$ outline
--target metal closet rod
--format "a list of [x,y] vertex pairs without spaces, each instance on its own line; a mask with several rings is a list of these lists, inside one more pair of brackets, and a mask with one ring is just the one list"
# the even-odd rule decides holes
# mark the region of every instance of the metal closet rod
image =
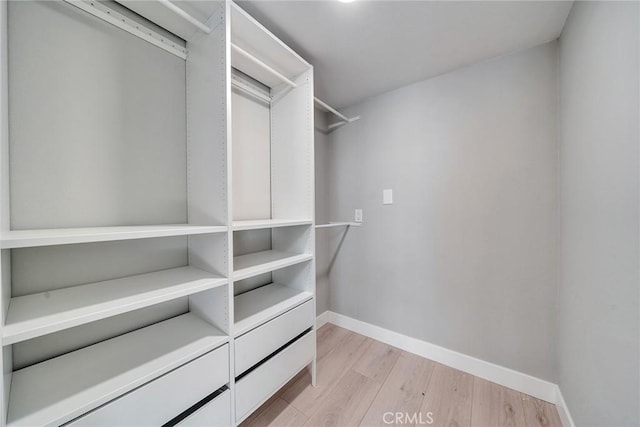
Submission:
[[231,42],[231,47],[237,52],[246,58],[258,65],[283,82],[292,87],[295,88],[298,86],[296,83],[286,77],[282,74],[260,60],[248,52]]
[[361,226],[362,224],[363,223],[351,222],[330,222],[326,224],[319,224],[315,225],[315,228],[318,229],[331,228],[340,227]]
[[271,97],[267,94],[260,91],[254,88],[240,80],[232,76],[231,82],[232,86],[255,98],[268,104],[271,102]]
[[318,98],[314,97],[315,102],[322,107],[333,114],[342,119],[341,121],[334,123],[328,125],[328,130],[332,130],[336,128],[345,124],[353,122],[360,119],[360,116],[357,116],[350,118],[347,117],[329,105]]
[[[231,43],[231,48],[238,53],[253,62],[277,78],[284,83],[294,88],[299,86],[291,80],[250,53],[240,47],[234,43]],[[344,115],[323,101],[316,97],[314,97],[315,102],[323,108],[343,120],[328,125],[328,130],[330,131],[345,124],[353,122],[360,119],[360,116],[349,118]],[[162,0],[167,1],[169,0]]]
[[203,32],[207,34],[211,33],[212,29],[204,24],[203,23],[187,13],[182,9],[177,6],[168,0],[156,0],[161,4],[178,16],[185,20],[196,27]]

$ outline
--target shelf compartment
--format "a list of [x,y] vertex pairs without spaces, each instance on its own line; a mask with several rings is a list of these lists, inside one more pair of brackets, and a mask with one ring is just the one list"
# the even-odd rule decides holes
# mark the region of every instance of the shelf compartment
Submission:
[[228,342],[228,337],[220,331],[191,313],[179,316],[13,372],[8,411],[8,426],[27,425],[53,426],[65,423],[166,373]]
[[161,271],[66,288],[13,298],[11,299],[3,332],[3,345],[11,344],[123,313],[186,296],[227,284],[227,279],[193,267],[181,267]]
[[227,231],[227,226],[201,226],[185,224],[167,225],[124,226],[108,227],[70,228],[31,230],[14,230],[3,233],[0,238],[0,245],[3,249],[85,243],[148,238],[192,235],[216,233],[222,233]]
[[234,257],[234,270],[233,279],[237,281],[283,268],[313,259],[313,255],[309,254],[297,254],[274,250],[268,250]]
[[312,225],[312,219],[263,219],[261,220],[243,220],[233,221],[232,227],[234,231],[240,231],[260,229],[305,225]]
[[237,337],[267,322],[272,319],[313,298],[313,292],[303,291],[276,283],[272,283],[242,294],[238,295],[234,298],[234,316],[235,320],[234,335]]

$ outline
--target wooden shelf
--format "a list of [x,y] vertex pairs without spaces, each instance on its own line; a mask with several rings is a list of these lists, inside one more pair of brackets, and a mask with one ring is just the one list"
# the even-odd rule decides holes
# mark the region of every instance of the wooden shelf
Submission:
[[33,230],[14,230],[3,233],[0,237],[0,245],[2,249],[71,244],[147,238],[178,236],[227,232],[227,226],[200,226],[185,224],[167,225],[131,226],[51,229]]
[[232,227],[234,231],[239,231],[259,229],[284,227],[303,225],[311,225],[313,221],[309,219],[305,220],[271,219],[265,219],[263,220],[247,220],[233,221]]
[[121,395],[227,342],[229,338],[220,331],[192,314],[188,313],[46,361],[14,372],[12,376],[7,426],[28,425],[50,426],[60,425]]
[[239,295],[234,298],[234,306],[235,320],[234,335],[238,336],[270,320],[312,298],[313,294],[311,292],[303,291],[279,284],[273,283]]
[[19,297],[11,299],[3,332],[3,345],[11,344],[79,325],[210,289],[228,283],[228,279],[191,267],[182,267],[145,274],[66,288]]
[[235,257],[234,258],[234,267],[233,280],[240,280],[261,274],[307,261],[312,259],[314,255],[308,254],[296,254],[273,250],[268,250]]

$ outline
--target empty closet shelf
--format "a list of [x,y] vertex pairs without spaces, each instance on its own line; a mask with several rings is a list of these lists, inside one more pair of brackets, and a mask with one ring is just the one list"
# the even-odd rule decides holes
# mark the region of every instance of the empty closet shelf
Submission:
[[228,337],[193,314],[188,313],[99,343],[13,372],[11,383],[7,426],[28,425],[51,426],[63,424],[168,372],[204,354],[228,341]]
[[201,226],[185,224],[167,225],[128,226],[50,229],[32,230],[14,230],[3,233],[0,238],[1,249],[71,244],[108,241],[190,235],[227,232],[227,226]]
[[303,291],[276,283],[272,283],[239,295],[234,298],[235,326],[234,335],[239,336],[295,307],[312,298],[313,294],[307,291]]
[[94,283],[12,298],[10,302],[3,333],[3,341],[5,345],[14,343],[126,312],[171,300],[227,284],[227,279],[193,267],[181,267],[161,271]]
[[239,231],[259,229],[273,228],[302,225],[312,225],[312,220],[310,219],[265,219],[261,220],[245,220],[233,221],[232,227],[234,231]]
[[233,276],[234,280],[239,280],[243,279],[293,265],[310,260],[314,257],[310,254],[297,254],[273,250],[268,250],[234,257],[234,272]]

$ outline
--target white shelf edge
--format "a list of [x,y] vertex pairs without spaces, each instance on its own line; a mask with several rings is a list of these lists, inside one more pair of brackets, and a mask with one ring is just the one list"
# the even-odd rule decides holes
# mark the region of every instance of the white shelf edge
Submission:
[[283,254],[280,258],[260,263],[239,269],[233,272],[233,280],[237,281],[283,268],[284,268],[314,259],[312,254],[292,254],[284,252],[270,250],[241,256],[239,257],[234,257],[234,266],[235,266],[238,258],[245,257],[253,257],[258,258],[269,253],[278,254]]
[[304,225],[310,225],[314,222],[310,219],[292,220],[284,219],[266,219],[262,220],[243,220],[233,221],[232,226],[233,231],[241,231],[258,229],[273,228]]
[[[253,303],[259,310],[253,314],[244,318],[239,321],[234,321],[234,336],[238,337],[262,325],[288,311],[304,303],[313,299],[313,293],[292,288],[276,283],[272,283],[234,297],[235,312],[238,313],[242,312],[240,305]],[[272,291],[275,293],[280,293],[279,298],[272,302],[266,307],[260,308],[260,304],[268,300],[268,293]],[[257,301],[250,301],[253,299]]]
[[[52,426],[63,424],[160,376],[228,342],[230,338],[192,313],[188,313],[81,349],[13,372],[7,426],[32,425]],[[114,375],[107,370],[87,368],[91,366],[112,366],[119,363],[124,365]],[[74,384],[76,379],[85,384]],[[84,370],[85,375],[77,376]]]
[[[71,287],[19,297],[11,299],[3,332],[3,345],[8,345],[117,315],[229,284],[227,279],[193,267],[179,267],[171,269]],[[20,321],[12,322],[12,318],[24,314],[17,310],[37,311],[37,305],[45,305],[49,307],[57,302],[81,300],[83,297],[93,299],[90,303],[62,310],[28,318]],[[112,295],[119,288],[125,288],[124,293],[137,286],[139,293]],[[108,295],[103,292],[106,288],[110,291]]]
[[0,235],[0,248],[5,249],[84,243],[163,237],[181,236],[201,234],[222,233],[227,231],[227,226],[201,226],[185,224],[172,224],[170,225],[128,226],[102,227],[70,228],[31,230],[14,230],[5,232]]

